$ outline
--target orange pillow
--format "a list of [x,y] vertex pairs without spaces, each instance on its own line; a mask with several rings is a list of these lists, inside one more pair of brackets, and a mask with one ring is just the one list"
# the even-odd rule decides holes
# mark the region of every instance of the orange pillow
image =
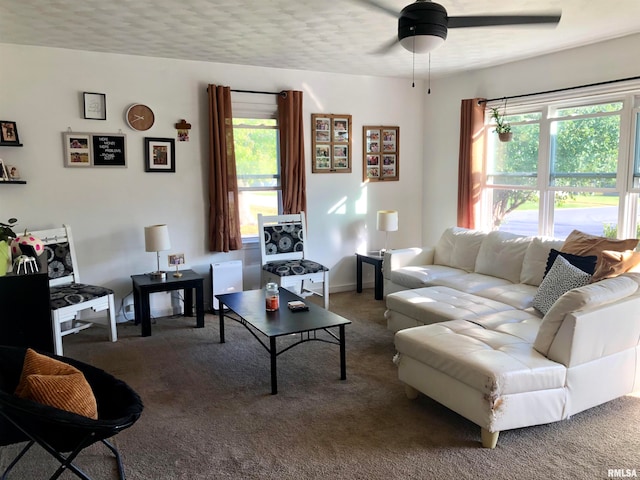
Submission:
[[591,282],[614,277],[628,271],[635,271],[640,265],[640,252],[629,250],[622,252],[605,250],[601,253],[597,268],[594,272]]
[[605,250],[622,252],[629,250],[634,250],[638,244],[640,240],[636,239],[631,239],[621,240],[591,235],[577,230],[573,230],[566,239],[560,251],[577,255],[596,255],[600,258],[600,253]]
[[96,400],[91,388],[81,371],[70,365],[55,359],[39,354],[31,349],[27,349],[20,380],[15,392],[16,396],[27,399],[94,419],[98,418]]

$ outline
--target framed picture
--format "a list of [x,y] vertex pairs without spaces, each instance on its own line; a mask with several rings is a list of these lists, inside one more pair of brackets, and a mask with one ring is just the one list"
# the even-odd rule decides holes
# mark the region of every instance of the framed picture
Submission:
[[8,145],[20,145],[17,127],[16,122],[12,121],[0,120],[0,143]]
[[126,134],[91,134],[91,149],[93,162],[93,166],[102,167],[126,167]]
[[145,137],[145,172],[175,172],[175,143],[174,139],[168,138],[153,138]]
[[313,154],[312,165],[312,173],[346,173],[351,172],[351,115],[317,114],[312,114],[312,150]]
[[0,160],[0,181],[7,181],[10,179],[9,178],[6,167],[3,160],[1,158]]
[[399,180],[399,127],[381,126],[363,126],[363,181],[395,181]]
[[101,93],[85,92],[83,93],[84,115],[84,119],[106,120],[106,95]]
[[184,265],[185,263],[185,258],[184,253],[180,253],[178,254],[172,254],[168,255],[168,264],[171,266]]
[[20,173],[17,167],[13,165],[5,165],[7,172],[9,180],[18,180],[21,178]]
[[65,167],[92,167],[91,142],[91,134],[87,133],[83,133],[63,132],[64,156],[64,163]]

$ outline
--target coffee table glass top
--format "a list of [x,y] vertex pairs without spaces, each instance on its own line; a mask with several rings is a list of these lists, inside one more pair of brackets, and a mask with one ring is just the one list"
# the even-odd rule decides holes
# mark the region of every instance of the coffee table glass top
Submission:
[[[319,306],[307,301],[284,288],[280,288],[280,307],[278,311],[272,312],[266,312],[264,290],[255,290],[216,295],[219,301],[246,321],[259,331],[268,337],[274,337],[350,324],[350,321]],[[302,300],[309,307],[309,311],[291,312],[287,306],[287,301]]]

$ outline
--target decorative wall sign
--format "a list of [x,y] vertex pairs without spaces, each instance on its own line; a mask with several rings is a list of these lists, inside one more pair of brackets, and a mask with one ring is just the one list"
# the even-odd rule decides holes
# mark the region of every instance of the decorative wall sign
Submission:
[[352,169],[351,164],[351,115],[319,114],[312,114],[312,173],[350,173]]
[[399,127],[387,126],[363,126],[363,181],[395,181],[399,180]]
[[106,120],[106,95],[101,93],[85,92],[83,93],[84,109],[84,119]]
[[126,167],[126,134],[119,134],[82,133],[70,132],[63,132],[64,160],[65,167]]
[[175,172],[175,143],[174,139],[168,138],[153,138],[145,137],[145,172]]

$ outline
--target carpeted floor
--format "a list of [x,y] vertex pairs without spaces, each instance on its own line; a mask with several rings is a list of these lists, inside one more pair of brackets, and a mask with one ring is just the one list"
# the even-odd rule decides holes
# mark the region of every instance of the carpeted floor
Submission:
[[[271,396],[268,353],[242,326],[229,320],[226,324],[226,344],[219,344],[217,317],[207,314],[205,329],[194,329],[194,318],[161,318],[152,326],[153,336],[140,338],[140,328],[129,324],[118,325],[120,341],[109,344],[105,330],[95,328],[64,339],[65,355],[99,366],[130,384],[142,396],[146,409],[137,424],[113,438],[122,454],[128,479],[474,479],[607,479],[610,469],[635,469],[640,475],[640,397],[626,396],[557,423],[502,432],[495,451],[480,448],[479,427],[425,397],[407,400],[392,363],[394,335],[385,328],[383,301],[374,301],[372,289],[359,294],[349,292],[331,295],[331,310],[353,321],[347,328],[347,380],[339,381],[338,347],[316,341],[295,347],[278,357],[279,395]],[[116,478],[114,462],[104,447],[93,446],[78,461],[95,480]],[[9,479],[47,479],[57,465],[39,448],[21,463]],[[0,448],[0,468],[4,469],[19,447]],[[77,478],[68,472],[60,478]]]

